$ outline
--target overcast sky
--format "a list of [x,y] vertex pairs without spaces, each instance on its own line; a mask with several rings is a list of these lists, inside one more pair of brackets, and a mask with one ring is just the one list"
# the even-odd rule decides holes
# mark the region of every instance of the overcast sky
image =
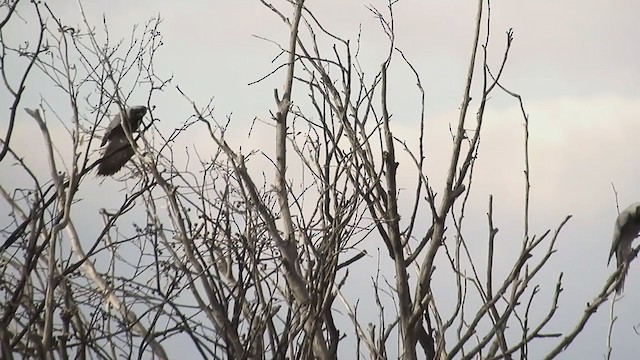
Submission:
[[[640,139],[640,2],[633,0],[609,2],[590,0],[550,1],[493,1],[490,59],[495,67],[502,56],[506,31],[512,27],[515,39],[502,84],[523,96],[530,119],[532,199],[532,232],[538,234],[556,226],[568,214],[574,215],[560,237],[558,252],[543,275],[542,285],[550,285],[561,270],[565,272],[559,319],[554,324],[556,331],[569,330],[614,267],[606,267],[616,210],[612,183],[617,188],[621,207],[640,200]],[[133,25],[160,15],[164,45],[156,56],[156,72],[174,77],[174,82],[202,106],[213,97],[218,118],[232,113],[232,133],[247,151],[250,147],[271,150],[273,135],[267,126],[246,139],[247,129],[255,116],[266,120],[274,106],[272,91],[282,85],[283,71],[256,85],[247,85],[275,68],[278,48],[254,35],[286,44],[288,32],[279,19],[257,1],[83,1],[89,21],[99,24],[104,13],[112,38],[128,37]],[[476,9],[472,1],[401,0],[395,5],[396,43],[419,73],[427,95],[427,125],[428,165],[436,184],[441,184],[450,147],[449,125],[455,123],[462,96]],[[523,122],[517,103],[505,94],[495,95],[488,107],[467,227],[486,233],[487,197],[493,193],[496,224],[500,228],[499,243],[505,253],[518,246],[522,234],[523,158]],[[378,23],[366,6],[385,9],[384,1],[307,0],[307,4],[328,30],[354,42],[362,26],[362,66],[373,75],[387,54],[388,42]],[[413,78],[398,56],[390,69],[390,107],[394,115],[393,134],[414,144],[420,101]],[[640,324],[640,264],[631,267],[624,298],[618,303],[616,327],[613,340],[615,359],[629,359],[639,355],[638,336],[631,327]],[[606,305],[596,314],[582,335],[561,358],[600,358],[605,351],[608,314]],[[190,114],[189,106],[173,87],[154,99],[155,115],[161,119],[161,126],[170,131]],[[13,144],[18,150],[39,147],[28,135],[36,127],[23,114],[16,130]],[[82,27],[76,2],[56,2],[54,10],[67,25]],[[29,91],[22,106],[35,107],[46,92]],[[0,165],[0,180],[4,186],[12,183],[11,169]],[[92,201],[120,202],[103,193],[86,195]],[[130,103],[147,103],[144,87],[130,98]],[[204,149],[212,146],[204,136],[191,139]],[[413,173],[402,181],[408,188],[414,179]],[[30,86],[37,87],[43,79],[36,76]],[[0,120],[0,132],[6,132],[6,120]],[[45,163],[35,155],[28,161]],[[102,189],[119,187],[105,183]],[[0,99],[3,109],[7,108],[6,100]]]

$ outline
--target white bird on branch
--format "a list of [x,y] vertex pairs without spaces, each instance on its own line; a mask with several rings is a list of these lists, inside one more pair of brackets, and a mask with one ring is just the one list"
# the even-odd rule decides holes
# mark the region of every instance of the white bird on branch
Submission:
[[612,246],[610,252],[608,264],[615,252],[618,268],[624,263],[624,268],[621,273],[619,281],[615,291],[619,294],[623,291],[625,278],[628,271],[629,263],[633,260],[632,251],[632,241],[637,238],[640,232],[640,201],[630,205],[620,213],[615,222]]

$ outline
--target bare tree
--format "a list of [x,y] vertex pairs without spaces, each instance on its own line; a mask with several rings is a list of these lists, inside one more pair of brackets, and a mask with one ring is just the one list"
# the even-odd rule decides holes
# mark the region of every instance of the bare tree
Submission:
[[[274,157],[258,150],[247,152],[227,139],[230,120],[218,121],[211,103],[200,105],[164,75],[155,73],[153,62],[162,43],[159,17],[134,28],[129,40],[111,41],[106,20],[101,28],[86,19],[78,28],[67,25],[46,2],[11,1],[2,2],[2,72],[5,92],[13,98],[0,154],[2,166],[12,166],[25,183],[11,189],[0,183],[0,193],[11,213],[9,221],[2,224],[0,342],[3,358],[69,358],[167,357],[173,338],[203,358],[258,359],[365,357],[376,359],[528,358],[530,344],[540,338],[553,338],[556,343],[545,357],[553,358],[567,348],[614,289],[620,270],[613,274],[585,308],[573,331],[556,333],[547,326],[557,312],[563,284],[559,273],[544,315],[532,314],[541,302],[536,277],[554,254],[568,216],[540,235],[529,230],[530,174],[528,152],[528,117],[523,100],[501,82],[514,36],[507,31],[503,60],[495,70],[487,62],[492,37],[489,2],[478,0],[474,37],[457,123],[452,126],[452,149],[443,188],[435,189],[425,165],[425,94],[419,73],[395,43],[394,0],[384,9],[369,8],[387,36],[388,52],[376,74],[366,77],[359,60],[360,42],[331,33],[303,0],[262,4],[290,30],[288,42],[274,41],[284,60],[268,77],[282,77],[283,89],[274,91],[275,108],[267,122],[275,130]],[[509,271],[503,276],[493,268],[498,229],[494,224],[492,197],[487,200],[487,238],[466,233],[465,210],[473,182],[488,98],[498,91],[512,96],[522,109],[524,160],[524,213],[521,244]],[[93,233],[81,230],[81,191],[97,186],[93,168],[100,162],[96,143],[111,115],[124,111],[135,91],[146,92],[150,118],[136,134],[126,132],[134,157],[115,178],[127,194],[118,208],[100,210],[101,229]],[[417,149],[394,135],[393,110],[388,102],[390,65],[406,66],[414,75],[422,105],[416,115]],[[368,303],[344,293],[350,275],[367,255],[363,241],[383,243],[385,265],[371,271],[373,300]],[[46,151],[48,171],[31,167],[11,143],[12,132],[18,119],[37,123]],[[153,102],[157,93],[176,91],[192,110],[173,133],[165,133],[156,125]],[[30,91],[28,77],[37,71],[62,93],[67,103],[53,103],[43,96],[38,106],[23,103],[23,94]],[[209,134],[212,152],[189,151],[189,161],[182,161],[172,144],[204,129]],[[22,47],[5,42],[5,25],[24,17],[39,41]],[[398,168],[415,178],[415,188],[400,193]],[[435,276],[454,278],[455,287],[436,292],[432,285]],[[470,242],[486,242],[486,259],[469,250]],[[471,117],[472,84],[479,86],[478,105]],[[378,324],[367,323],[361,309],[377,311]],[[64,140],[50,135],[57,122],[67,132]],[[20,107],[31,107],[20,117]]]

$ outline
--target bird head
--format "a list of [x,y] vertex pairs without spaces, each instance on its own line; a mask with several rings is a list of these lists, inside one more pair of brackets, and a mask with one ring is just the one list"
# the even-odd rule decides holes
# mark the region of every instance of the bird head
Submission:
[[134,106],[128,109],[129,114],[128,114],[131,118],[135,118],[139,119],[143,117],[146,113],[147,111],[147,107],[145,106],[137,105],[139,106]]
[[143,117],[146,113],[147,112],[147,108],[146,106],[138,105],[139,106],[135,106],[128,108],[127,113],[127,118],[128,116],[130,126],[132,131],[137,129]]

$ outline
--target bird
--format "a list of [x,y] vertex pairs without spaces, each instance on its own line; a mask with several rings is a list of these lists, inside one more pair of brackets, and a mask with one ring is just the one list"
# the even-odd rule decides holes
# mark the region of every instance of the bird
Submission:
[[630,256],[632,252],[632,242],[640,234],[640,201],[630,205],[621,212],[615,221],[612,245],[610,252],[608,264],[611,262],[611,259],[615,252],[618,269],[622,264],[626,264],[620,275],[620,279],[616,287],[616,293],[619,294],[624,290],[624,282],[628,269],[628,265],[631,260]]
[[124,114],[125,125],[127,123],[129,134],[135,131],[139,128],[141,121],[147,110],[146,106],[139,105],[127,108],[125,112],[121,112],[116,115],[109,124],[102,140],[101,147],[107,144],[106,148],[99,163],[97,173],[102,176],[109,176],[114,174],[119,171],[134,154],[134,151],[122,127],[122,119]]

